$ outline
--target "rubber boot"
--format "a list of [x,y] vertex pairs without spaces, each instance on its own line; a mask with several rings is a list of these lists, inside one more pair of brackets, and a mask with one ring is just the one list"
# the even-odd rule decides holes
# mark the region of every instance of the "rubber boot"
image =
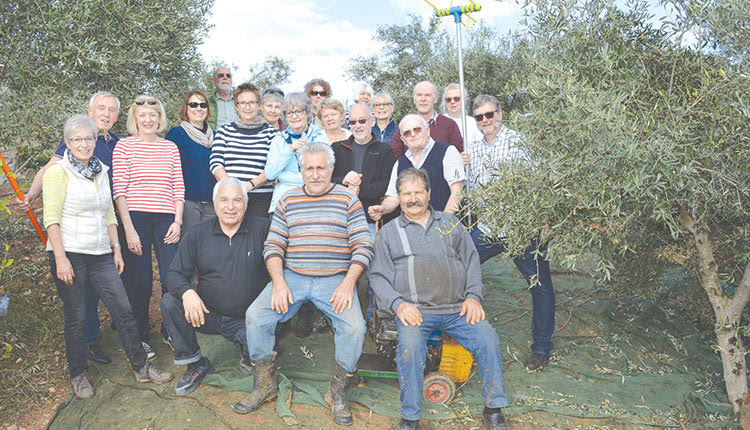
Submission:
[[274,352],[272,356],[266,359],[256,361],[253,368],[254,386],[249,395],[241,401],[236,403],[233,407],[236,412],[242,414],[250,413],[258,409],[262,404],[275,398],[278,394],[277,375],[278,370],[276,364],[276,353]]
[[352,416],[347,404],[346,395],[347,391],[355,376],[355,373],[348,373],[337,363],[333,370],[329,387],[325,395],[325,401],[331,407],[334,422],[339,425],[347,426],[352,425]]

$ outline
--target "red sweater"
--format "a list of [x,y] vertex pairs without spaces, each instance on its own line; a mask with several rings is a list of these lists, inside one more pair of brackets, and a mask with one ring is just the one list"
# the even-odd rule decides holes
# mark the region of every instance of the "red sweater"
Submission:
[[168,140],[160,138],[155,142],[143,142],[133,135],[119,141],[113,152],[113,198],[116,199],[120,196],[126,196],[129,211],[139,211],[153,213],[175,213],[175,201],[184,201],[184,186],[180,158],[178,149],[174,143]]

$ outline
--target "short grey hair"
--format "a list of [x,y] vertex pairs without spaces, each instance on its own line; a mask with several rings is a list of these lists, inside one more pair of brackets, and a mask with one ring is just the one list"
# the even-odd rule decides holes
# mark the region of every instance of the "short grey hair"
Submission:
[[399,132],[401,132],[402,125],[409,119],[411,118],[415,118],[419,119],[420,122],[424,128],[428,127],[427,123],[421,115],[413,114],[409,114],[405,116],[404,116],[400,122],[399,123]]
[[276,102],[283,103],[284,99],[284,94],[282,90],[276,87],[268,87],[263,90],[261,96],[261,103],[264,103],[268,101],[272,101]]
[[396,180],[396,191],[400,194],[402,184],[405,182],[414,182],[419,179],[423,182],[426,191],[430,192],[430,181],[428,173],[425,169],[417,169],[413,167],[410,167],[401,172],[398,176]]
[[472,112],[485,104],[489,103],[493,104],[498,111],[502,111],[502,107],[498,99],[492,95],[480,94],[474,100],[472,106]]
[[118,98],[111,92],[107,91],[100,91],[92,95],[92,96],[89,101],[89,107],[93,109],[95,105],[96,100],[101,97],[111,97],[116,101],[116,105],[119,113],[120,107],[120,102]]
[[305,93],[301,92],[295,92],[287,95],[284,99],[282,105],[282,110],[285,116],[288,109],[292,107],[299,107],[308,114],[308,118],[312,118],[314,108],[311,99]]
[[394,101],[392,97],[388,92],[384,91],[376,93],[373,97],[373,100],[379,97],[385,97],[391,105],[394,105]]
[[248,199],[247,190],[243,182],[236,178],[232,177],[225,177],[217,182],[213,188],[212,201],[216,201],[219,191],[223,188],[229,186],[233,186],[238,187],[241,189],[245,204],[248,204]]
[[359,101],[359,97],[362,92],[367,92],[370,96],[372,100],[373,94],[373,89],[371,85],[365,82],[360,82],[354,88],[352,101]]
[[63,134],[66,145],[69,145],[72,134],[77,131],[82,129],[86,130],[87,129],[91,131],[92,135],[96,139],[98,132],[98,128],[92,118],[87,115],[77,114],[72,116],[65,122]]
[[304,162],[306,154],[311,153],[320,153],[322,152],[326,154],[327,165],[331,170],[334,166],[335,162],[335,156],[333,151],[330,145],[326,143],[320,142],[313,142],[303,145],[299,150],[299,164],[301,168],[304,166]]
[[413,91],[413,97],[417,96],[416,95],[416,89],[419,85],[424,84],[429,84],[431,87],[434,95],[437,97],[438,93],[437,86],[436,88],[435,84],[429,81],[421,81],[414,86]]

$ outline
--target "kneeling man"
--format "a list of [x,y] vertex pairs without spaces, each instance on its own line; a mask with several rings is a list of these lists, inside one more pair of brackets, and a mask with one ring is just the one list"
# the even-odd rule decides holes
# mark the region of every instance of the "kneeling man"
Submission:
[[502,377],[502,362],[500,342],[494,327],[485,320],[485,313],[481,304],[484,294],[479,257],[470,236],[456,217],[429,207],[430,189],[429,177],[426,171],[408,168],[397,177],[396,187],[402,213],[399,217],[384,226],[375,240],[375,253],[370,272],[370,280],[380,308],[395,313],[398,336],[396,358],[401,394],[401,419],[398,429],[416,429],[421,415],[421,401],[424,365],[427,351],[427,339],[436,328],[451,336],[473,354],[482,380],[484,400],[483,420],[489,429],[508,429],[501,408],[508,405]]
[[[244,317],[245,311],[267,284],[269,277],[263,261],[263,243],[269,230],[269,220],[246,213],[248,196],[244,185],[235,178],[224,178],[214,186],[213,201],[216,217],[191,227],[182,238],[176,255],[168,272],[169,293],[163,296],[161,302],[162,318],[174,350],[174,364],[187,366],[187,370],[176,384],[175,394],[179,396],[186,395],[196,389],[205,375],[213,372],[213,368],[207,357],[203,357],[196,336],[196,331],[206,334],[219,334],[239,346],[241,354],[240,367],[246,373],[251,372],[250,361],[247,355],[247,343]],[[192,287],[191,278],[197,273],[197,287]]]
[[346,187],[331,182],[335,156],[329,145],[315,142],[303,145],[299,150],[300,171],[305,186],[285,192],[276,207],[264,251],[267,268],[272,280],[246,312],[247,333],[250,356],[254,363],[254,387],[249,396],[233,406],[238,413],[249,413],[259,408],[261,404],[276,397],[278,391],[277,380],[276,353],[272,350],[275,329],[278,322],[288,321],[305,302],[311,302],[330,319],[334,330],[335,354],[336,362],[325,398],[332,409],[334,422],[341,425],[352,425],[352,417],[346,402],[346,392],[352,381],[362,349],[366,329],[355,289],[359,278],[367,268],[372,257],[372,241],[361,203],[355,194]]

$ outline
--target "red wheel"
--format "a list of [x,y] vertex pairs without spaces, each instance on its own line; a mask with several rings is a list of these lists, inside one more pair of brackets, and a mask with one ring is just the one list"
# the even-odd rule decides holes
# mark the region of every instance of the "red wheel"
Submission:
[[425,376],[423,386],[423,396],[425,400],[436,403],[449,403],[454,397],[456,389],[455,385],[452,379],[444,373],[438,372],[433,372]]

